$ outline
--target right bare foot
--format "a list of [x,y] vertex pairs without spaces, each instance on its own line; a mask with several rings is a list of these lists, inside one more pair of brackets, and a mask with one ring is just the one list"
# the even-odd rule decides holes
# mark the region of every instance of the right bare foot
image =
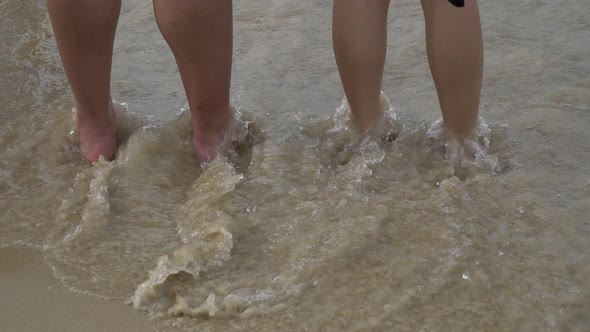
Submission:
[[86,160],[93,162],[98,161],[102,155],[105,160],[112,161],[115,157],[117,148],[113,104],[110,105],[108,116],[88,117],[81,117],[78,111],[77,127],[82,155]]
[[231,105],[227,110],[218,113],[213,116],[204,116],[200,117],[196,114],[192,114],[193,138],[193,150],[197,159],[201,162],[208,162],[213,160],[225,143],[226,133],[230,128],[232,124],[232,117],[234,112]]
[[445,126],[442,118],[433,123],[427,133],[428,139],[433,143],[437,141],[443,142],[446,149],[446,155],[449,160],[456,161],[464,158],[472,161],[480,157],[485,156],[487,148],[489,144],[489,138],[490,134],[488,126],[480,116],[476,127],[467,131],[470,134],[458,134]]
[[380,103],[367,109],[363,109],[362,112],[352,112],[352,118],[355,125],[361,134],[370,134],[374,131],[376,127],[381,127],[381,124],[384,120],[384,114],[383,109]]

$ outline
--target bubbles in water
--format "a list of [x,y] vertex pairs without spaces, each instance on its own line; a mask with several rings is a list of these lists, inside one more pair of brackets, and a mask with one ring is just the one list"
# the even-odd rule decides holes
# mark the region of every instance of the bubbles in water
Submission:
[[486,156],[486,152],[490,145],[491,131],[488,125],[482,117],[479,117],[479,122],[473,139],[466,140],[462,146],[458,142],[446,139],[444,132],[444,126],[443,119],[441,118],[433,123],[426,134],[427,138],[437,145],[441,145],[444,147],[446,158],[452,163],[457,164],[466,159],[469,160],[483,160]]
[[492,154],[488,154],[491,142],[492,132],[489,126],[481,116],[473,139],[465,140],[463,144],[446,138],[444,132],[443,118],[436,121],[431,125],[426,134],[424,144],[431,152],[432,156],[440,155],[454,170],[454,175],[463,180],[482,171],[487,171],[496,172],[499,167],[498,158]]

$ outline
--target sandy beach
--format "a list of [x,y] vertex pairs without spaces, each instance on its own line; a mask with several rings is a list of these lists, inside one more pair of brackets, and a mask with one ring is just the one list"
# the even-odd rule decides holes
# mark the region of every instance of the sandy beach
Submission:
[[[52,274],[50,269],[44,261],[41,252],[31,249],[2,248],[0,252],[0,306],[0,331],[24,332],[39,331],[49,332],[66,331],[86,331],[90,332],[109,331],[152,331],[157,330],[157,326],[147,319],[145,315],[134,310],[120,301],[109,301],[73,292],[64,287]],[[170,328],[165,331],[175,331]]]

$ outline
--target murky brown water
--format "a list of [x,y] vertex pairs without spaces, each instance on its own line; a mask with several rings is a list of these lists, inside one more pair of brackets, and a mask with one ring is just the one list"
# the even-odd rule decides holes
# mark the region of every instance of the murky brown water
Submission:
[[585,331],[590,325],[590,119],[589,6],[586,0],[552,1],[480,1],[487,54],[481,112],[492,131],[488,158],[452,168],[425,138],[429,125],[438,118],[437,100],[426,63],[422,14],[418,1],[392,1],[384,91],[397,111],[402,129],[396,141],[390,143],[359,141],[343,114],[336,111],[343,97],[330,44],[331,1],[235,1],[235,46],[232,98],[242,115],[239,154],[201,169],[190,153],[190,129],[186,114],[178,114],[186,102],[171,53],[158,33],[149,1],[125,1],[119,26],[113,69],[113,99],[127,104],[119,110],[119,135],[123,143],[115,162],[92,165],[81,162],[72,129],[72,99],[60,63],[43,1],[0,1],[0,212],[0,246],[29,246],[43,249],[48,263],[66,286],[83,293],[126,301],[160,320],[162,327],[174,325],[191,330],[394,330]]

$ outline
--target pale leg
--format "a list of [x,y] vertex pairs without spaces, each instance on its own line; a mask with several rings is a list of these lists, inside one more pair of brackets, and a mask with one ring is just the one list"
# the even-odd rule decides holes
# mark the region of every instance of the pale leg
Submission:
[[195,154],[200,161],[209,161],[215,157],[223,141],[225,132],[230,124],[231,117],[229,101],[232,58],[232,0],[153,0],[158,25],[160,30],[174,54],[181,76],[191,112],[193,132],[193,146]]

